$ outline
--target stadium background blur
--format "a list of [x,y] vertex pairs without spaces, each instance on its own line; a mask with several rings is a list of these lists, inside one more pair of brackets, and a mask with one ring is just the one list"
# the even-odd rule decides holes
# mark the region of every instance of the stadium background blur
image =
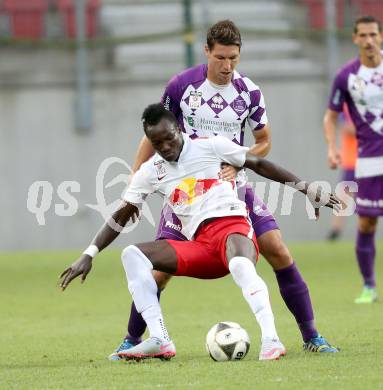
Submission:
[[[103,221],[100,213],[85,205],[96,204],[96,174],[101,163],[106,157],[117,156],[132,164],[142,133],[140,116],[145,105],[159,100],[166,81],[175,73],[194,63],[204,62],[203,47],[207,26],[220,19],[231,18],[239,27],[243,36],[243,46],[238,70],[246,74],[260,86],[265,96],[272,133],[273,146],[269,157],[307,179],[327,180],[335,184],[340,173],[329,171],[322,127],[322,119],[335,69],[347,60],[358,54],[350,39],[354,17],[369,13],[383,20],[383,2],[379,0],[300,0],[178,1],[118,0],[0,0],[0,161],[2,168],[0,242],[0,250],[83,248]],[[329,228],[330,212],[323,210],[319,223],[308,220],[303,197],[296,196],[290,216],[281,216],[281,196],[274,212],[286,239],[295,241],[324,239]],[[52,199],[46,212],[44,225],[39,225],[35,215],[28,210],[28,191],[35,181],[46,181],[52,184]],[[79,202],[72,216],[58,216],[54,208],[65,203],[57,194],[58,186],[65,181],[78,181],[81,191],[71,193]],[[133,242],[151,240],[154,236],[154,229],[144,217],[142,223],[128,236],[122,235],[114,245],[121,247]],[[125,185],[121,181],[104,191],[107,204],[119,197]],[[122,173],[127,174],[127,168],[120,164],[114,164],[106,172],[104,185]],[[351,239],[355,234],[355,218],[349,217],[344,237]],[[149,203],[154,220],[158,220],[161,201],[153,198]],[[252,142],[252,135],[247,133],[247,145]]]

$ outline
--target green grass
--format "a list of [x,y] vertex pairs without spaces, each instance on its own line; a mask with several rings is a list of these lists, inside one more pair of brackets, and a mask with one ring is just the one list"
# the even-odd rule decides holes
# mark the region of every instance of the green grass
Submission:
[[[329,244],[323,243],[291,244],[291,250],[310,288],[315,310],[318,329],[334,344],[342,347],[342,353],[330,356],[302,352],[301,339],[293,318],[283,304],[271,268],[262,260],[257,268],[268,284],[279,334],[289,353],[282,361],[262,362],[257,361],[260,332],[239,290],[230,277],[215,281],[202,281],[176,277],[162,297],[162,305],[168,329],[177,347],[177,356],[171,362],[147,361],[139,363],[110,362],[105,358],[119,343],[124,334],[131,300],[117,251],[108,251],[98,256],[91,274],[83,286],[76,280],[64,294],[56,287],[57,276],[79,254],[74,252],[44,253],[16,253],[0,255],[0,389],[7,389],[215,389],[311,389],[326,388],[349,389],[376,389],[382,387],[381,374],[383,358],[383,314],[381,302],[366,306],[356,306],[352,301],[360,291],[361,283],[354,258],[352,243]],[[242,362],[214,363],[204,350],[205,335],[213,324],[223,320],[239,322],[249,332],[252,342],[249,354]],[[378,282],[382,279],[381,245],[377,257]]]

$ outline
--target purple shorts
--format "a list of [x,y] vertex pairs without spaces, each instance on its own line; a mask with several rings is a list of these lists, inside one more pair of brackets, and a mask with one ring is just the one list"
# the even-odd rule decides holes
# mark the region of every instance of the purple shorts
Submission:
[[358,186],[358,191],[356,195],[356,213],[361,216],[365,216],[376,217],[383,215],[383,175],[373,177],[356,179]]
[[[245,202],[247,206],[254,231],[257,238],[263,234],[271,230],[279,229],[279,228],[273,216],[264,203],[255,195],[251,185],[247,184],[238,188],[238,195],[239,199]],[[162,239],[183,240],[187,240],[185,236],[181,233],[182,225],[179,219],[173,212],[170,206],[166,205],[162,210],[159,225],[156,236],[157,240]]]

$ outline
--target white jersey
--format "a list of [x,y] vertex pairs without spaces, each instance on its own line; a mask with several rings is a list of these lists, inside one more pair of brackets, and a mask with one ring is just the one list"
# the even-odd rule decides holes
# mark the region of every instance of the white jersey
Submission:
[[144,163],[134,175],[131,182],[124,195],[123,199],[130,203],[139,205],[144,202],[148,194],[157,193],[164,197],[182,223],[182,234],[190,240],[193,236],[200,223],[209,218],[229,216],[247,216],[246,204],[238,199],[235,181],[224,181],[219,178],[219,173],[222,161],[239,168],[244,165],[248,148],[237,145],[225,138],[219,136],[212,138],[191,140],[187,135],[183,133],[184,143],[183,148],[177,162],[169,162],[163,159],[159,154],[155,154],[151,159]]

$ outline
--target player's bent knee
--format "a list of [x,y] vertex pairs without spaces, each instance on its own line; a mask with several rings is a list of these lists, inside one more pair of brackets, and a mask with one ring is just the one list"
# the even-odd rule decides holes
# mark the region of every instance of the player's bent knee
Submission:
[[141,253],[141,251],[134,245],[130,245],[126,247],[125,247],[122,252],[121,255],[121,259],[123,263],[123,265],[127,264],[131,261],[135,259],[137,257],[137,253]]
[[226,255],[228,259],[233,258],[237,256],[246,257],[255,264],[257,258],[257,254],[255,246],[253,241],[247,237],[243,235],[238,233],[233,233],[235,234],[231,234],[227,237],[226,246]]
[[292,257],[286,245],[283,241],[280,232],[273,231],[263,234],[258,240],[259,248],[261,253],[272,267],[274,270],[281,269],[287,267],[293,263]]
[[238,280],[246,281],[246,284],[251,284],[254,279],[257,275],[256,271],[255,266],[251,260],[245,257],[238,256],[233,258],[229,261],[228,266],[231,274],[236,282],[240,281]]
[[232,274],[239,275],[242,277],[244,277],[249,274],[256,272],[255,269],[253,262],[249,259],[244,257],[238,256],[233,258],[229,261],[229,269]]
[[269,264],[273,267],[274,270],[277,270],[282,269],[288,267],[293,264],[293,260],[288,250],[284,250],[284,248],[280,248],[280,250],[274,252],[268,255],[268,256],[264,255]]
[[122,261],[124,260],[122,259],[127,259],[131,256],[129,256],[132,252],[132,247],[135,247],[132,245],[127,246],[129,247],[125,247],[122,251],[121,256]]
[[282,240],[276,247],[275,250],[275,256],[279,258],[284,262],[289,262],[291,259],[291,255],[286,245]]
[[376,231],[378,219],[373,217],[366,217],[360,216],[358,222],[358,230],[362,233],[366,234],[373,233]]
[[125,270],[128,277],[137,270],[141,267],[144,267],[149,269],[153,269],[153,266],[149,259],[145,256],[139,248],[134,245],[130,245],[123,249],[121,257],[122,262]]

